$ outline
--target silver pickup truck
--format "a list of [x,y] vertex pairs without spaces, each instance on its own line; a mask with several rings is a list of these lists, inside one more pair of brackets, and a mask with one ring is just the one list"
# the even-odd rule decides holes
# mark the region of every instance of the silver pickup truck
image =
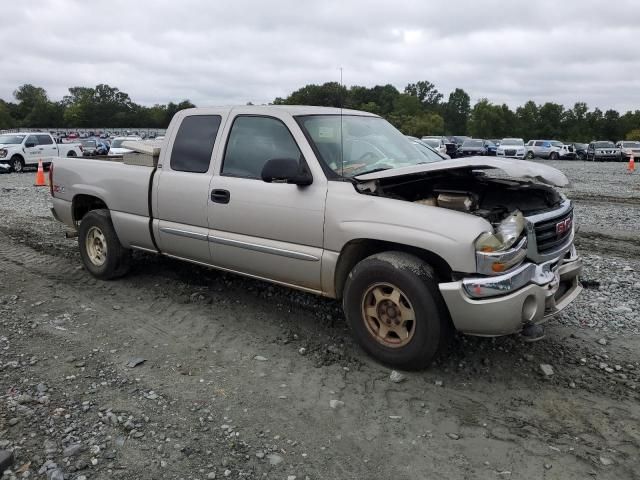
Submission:
[[101,279],[111,279],[127,273],[132,248],[269,281],[340,300],[355,338],[366,351],[384,363],[406,369],[426,367],[454,329],[471,335],[494,336],[530,331],[569,304],[582,290],[577,278],[582,266],[574,247],[573,207],[570,201],[552,187],[569,183],[557,169],[531,162],[483,157],[449,159],[419,151],[398,131],[380,117],[364,112],[304,106],[246,106],[184,110],[174,116],[161,146],[127,144],[144,159],[56,158],[50,176],[54,216],[78,233],[81,258],[88,272]]

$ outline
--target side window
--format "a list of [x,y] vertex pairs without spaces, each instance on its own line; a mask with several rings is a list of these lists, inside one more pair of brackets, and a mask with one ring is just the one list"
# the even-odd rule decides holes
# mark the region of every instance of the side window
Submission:
[[218,115],[195,115],[185,117],[182,122],[176,135],[171,154],[170,165],[173,170],[178,171],[198,173],[204,173],[208,171],[215,141],[222,118]]
[[36,136],[34,135],[29,135],[25,142],[25,147],[27,144],[31,144],[35,146],[39,145],[38,144],[38,141]]
[[276,158],[292,158],[300,161],[302,155],[295,141],[287,127],[281,121],[271,117],[247,116],[238,116],[234,121],[229,136],[224,156],[221,175],[260,179],[264,164],[269,160]]
[[533,144],[536,146],[542,146],[543,144],[543,142],[541,141],[537,141]]
[[49,145],[53,144],[53,142],[50,136],[48,135],[37,135],[39,145]]

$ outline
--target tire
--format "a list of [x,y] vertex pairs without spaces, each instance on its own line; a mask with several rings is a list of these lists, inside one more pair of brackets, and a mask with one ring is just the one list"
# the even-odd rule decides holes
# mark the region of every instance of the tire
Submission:
[[13,172],[18,173],[23,173],[24,171],[25,163],[23,159],[19,156],[18,155],[14,155],[11,159],[11,165]]
[[581,161],[585,161],[585,154],[583,153],[578,153],[577,155],[577,159]]
[[534,155],[532,151],[531,151],[527,152],[527,153],[525,157],[526,159],[530,160],[534,159]]
[[76,157],[77,155],[75,151],[74,150],[70,150],[67,155],[67,157]]
[[549,156],[549,159],[552,160],[558,160],[559,158],[559,154],[556,152],[551,152]]
[[78,241],[81,258],[85,267],[94,277],[104,280],[113,279],[124,275],[128,272],[130,264],[130,251],[122,246],[113,227],[110,216],[109,211],[105,209],[91,211],[84,216],[80,224]]
[[[438,289],[433,269],[419,258],[403,252],[391,251],[370,256],[358,263],[349,274],[344,288],[343,308],[355,339],[366,352],[383,363],[395,367],[408,370],[425,368],[447,342],[451,329],[448,312]],[[374,312],[371,316],[366,312]]]

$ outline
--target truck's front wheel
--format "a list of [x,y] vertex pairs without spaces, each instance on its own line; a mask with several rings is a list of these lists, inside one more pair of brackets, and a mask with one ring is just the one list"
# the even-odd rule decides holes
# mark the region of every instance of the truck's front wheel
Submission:
[[18,173],[22,173],[24,169],[24,161],[20,156],[16,155],[11,159],[11,165],[14,172]]
[[92,211],[83,217],[79,229],[79,250],[84,266],[93,276],[105,280],[116,278],[128,272],[130,260],[130,252],[121,245],[112,223],[108,210],[102,209]]
[[402,252],[385,252],[368,257],[358,263],[350,273],[346,282],[343,301],[344,311],[356,339],[366,352],[386,364],[405,369],[417,369],[426,367],[446,341],[450,330],[446,308],[438,290],[433,269],[415,256]]

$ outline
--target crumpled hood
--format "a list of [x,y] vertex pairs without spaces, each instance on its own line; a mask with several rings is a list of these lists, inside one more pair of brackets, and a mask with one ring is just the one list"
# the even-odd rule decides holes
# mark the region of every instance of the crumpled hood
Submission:
[[472,156],[431,163],[391,169],[373,173],[355,176],[354,178],[359,181],[365,181],[409,175],[452,170],[473,170],[496,169],[500,170],[511,177],[533,179],[549,185],[562,187],[569,184],[569,180],[562,172],[555,168],[543,164],[522,160],[509,160],[483,156]]

